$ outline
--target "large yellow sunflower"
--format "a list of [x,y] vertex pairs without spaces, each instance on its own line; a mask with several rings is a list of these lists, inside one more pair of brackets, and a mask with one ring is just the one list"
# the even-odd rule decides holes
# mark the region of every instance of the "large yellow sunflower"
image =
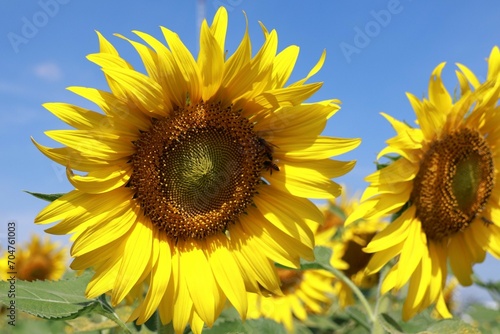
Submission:
[[263,29],[265,40],[261,48],[253,55],[247,29],[236,51],[227,58],[224,44],[227,27],[227,11],[223,7],[217,11],[211,27],[204,21],[201,26],[199,54],[196,61],[176,33],[161,27],[167,46],[147,33],[134,32],[145,44],[117,35],[132,44],[143,61],[147,74],[139,73],[116,50],[99,32],[100,52],[87,57],[101,67],[112,92],[83,87],[70,87],[71,91],[95,103],[103,113],[64,103],[47,103],[45,107],[76,130],[47,131],[46,135],[66,146],[59,148],[50,148],[34,143],[46,156],[67,167],[67,176],[75,189],[47,206],[36,218],[36,223],[44,224],[61,221],[46,231],[56,234],[74,233],[75,240],[71,250],[73,269],[95,268],[95,274],[88,286],[87,296],[91,298],[111,290],[113,304],[119,303],[134,286],[148,279],[149,288],[144,300],[130,317],[144,323],[158,307],[163,324],[172,323],[176,332],[181,334],[188,322],[195,333],[200,333],[204,323],[211,327],[228,299],[244,318],[247,312],[247,291],[281,293],[274,261],[297,269],[300,257],[311,259],[314,237],[306,222],[322,220],[321,212],[307,198],[331,198],[339,194],[341,188],[330,179],[349,171],[355,163],[335,161],[329,158],[355,148],[360,140],[319,136],[327,121],[339,109],[337,100],[303,103],[321,87],[321,83],[305,83],[323,66],[324,54],[305,78],[286,86],[300,50],[297,46],[290,46],[277,53],[277,32]]
[[[63,275],[66,269],[67,249],[60,248],[58,243],[51,242],[48,238],[41,241],[38,235],[33,235],[30,241],[21,246],[16,248],[15,257],[14,261],[9,261],[9,252],[6,252],[0,262],[1,278],[6,281],[10,276],[9,272],[16,271],[16,279],[28,281],[41,280],[59,280]],[[8,268],[10,263],[15,263],[15,269]]]
[[472,264],[484,261],[486,251],[500,257],[500,184],[498,167],[500,163],[500,111],[498,104],[500,93],[500,50],[495,46],[490,55],[488,73],[485,82],[481,83],[467,67],[459,64],[457,74],[461,90],[460,96],[454,100],[443,85],[441,74],[444,63],[436,67],[431,76],[429,87],[429,98],[421,100],[408,93],[408,98],[416,113],[419,128],[415,128],[384,114],[398,134],[387,141],[388,146],[380,152],[378,158],[388,154],[395,154],[400,157],[391,164],[367,177],[370,186],[364,192],[361,205],[348,219],[347,224],[361,217],[372,218],[398,212],[400,216],[381,232],[377,234],[364,251],[374,254],[368,266],[369,273],[377,272],[392,258],[398,257],[397,263],[389,272],[382,285],[382,294],[392,289],[398,290],[409,281],[408,292],[403,309],[403,317],[405,321],[435,302],[437,310],[443,317],[450,317],[443,295],[448,263],[461,285],[471,285]]

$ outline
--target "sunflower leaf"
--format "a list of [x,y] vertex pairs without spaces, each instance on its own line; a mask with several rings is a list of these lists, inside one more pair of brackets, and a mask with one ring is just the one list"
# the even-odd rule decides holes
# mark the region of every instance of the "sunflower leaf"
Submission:
[[364,313],[359,309],[357,307],[351,306],[352,307],[347,307],[345,310],[352,320],[356,321],[355,322],[369,331],[371,330],[371,327],[367,319],[367,317],[365,313]]
[[7,306],[14,305],[17,311],[21,311],[46,319],[71,319],[90,311],[97,306],[97,301],[87,299],[84,295],[85,289],[91,277],[91,273],[85,273],[81,276],[76,278],[54,282],[55,281],[24,281],[15,279],[15,275],[12,275],[10,280],[0,282],[0,289],[9,293],[0,295],[0,302]]
[[389,314],[385,313],[381,313],[378,317],[379,322],[383,328],[387,333],[394,334],[402,334],[403,330],[396,320],[393,319]]
[[316,246],[314,249],[315,261],[309,261],[301,259],[301,270],[318,269],[324,269],[330,271],[333,269],[330,264],[330,259],[332,254],[332,250],[326,247],[322,246]]
[[51,202],[59,198],[64,195],[65,195],[64,193],[60,193],[48,194],[38,193],[27,191],[23,191],[35,197],[46,201]]
[[446,320],[441,320],[428,327],[426,330],[416,334],[479,334],[481,333],[477,328],[458,319],[444,319]]
[[85,289],[92,276],[91,272],[86,272],[78,277],[70,279],[57,281],[28,281],[16,280],[14,273],[9,280],[0,282],[0,290],[8,293],[0,295],[0,303],[11,309],[24,312],[44,319],[57,320],[67,320],[76,318],[89,313],[94,312],[105,316],[116,322],[121,328],[125,326],[114,313],[112,309],[108,304],[103,302],[102,298],[96,299],[89,299],[85,298]]
[[212,328],[203,329],[203,333],[213,334],[234,333],[248,334],[259,333],[287,334],[284,327],[273,320],[260,318],[262,319],[247,319],[244,323],[239,320],[231,321],[227,321],[216,324],[214,324]]

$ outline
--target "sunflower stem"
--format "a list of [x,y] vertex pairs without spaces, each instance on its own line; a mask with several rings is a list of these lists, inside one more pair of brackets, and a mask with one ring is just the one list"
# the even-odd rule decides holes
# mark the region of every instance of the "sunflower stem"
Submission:
[[372,329],[371,333],[384,333],[379,331],[379,327],[381,328],[377,323],[376,315],[373,311],[369,303],[359,288],[341,271],[331,266],[330,270],[338,279],[344,283],[350,288],[360,301],[367,313],[371,324],[372,325]]

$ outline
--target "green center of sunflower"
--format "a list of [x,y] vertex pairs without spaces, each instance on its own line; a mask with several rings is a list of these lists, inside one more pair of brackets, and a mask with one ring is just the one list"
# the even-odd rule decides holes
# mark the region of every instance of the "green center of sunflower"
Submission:
[[218,104],[210,105],[202,103],[177,109],[168,117],[158,120],[153,120],[150,130],[143,133],[135,143],[136,151],[131,160],[133,170],[129,185],[135,192],[135,196],[145,215],[151,219],[152,223],[174,240],[201,239],[226,230],[229,224],[237,221],[240,214],[244,213],[256,192],[256,188],[261,181],[261,175],[269,163],[269,145],[253,131],[253,125],[239,112],[233,111],[231,107],[223,109]]
[[422,161],[419,171],[414,181],[414,188],[410,199],[417,207],[417,217],[421,220],[423,229],[429,239],[434,240],[441,240],[446,237],[467,228],[475,217],[482,211],[491,194],[494,184],[494,167],[492,153],[486,141],[479,132],[469,129],[461,129],[445,136],[441,139],[432,142]]

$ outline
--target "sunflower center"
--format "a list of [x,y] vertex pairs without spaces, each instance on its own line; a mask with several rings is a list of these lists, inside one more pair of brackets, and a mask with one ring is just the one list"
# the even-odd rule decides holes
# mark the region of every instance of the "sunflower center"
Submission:
[[303,278],[303,271],[299,270],[286,269],[282,268],[277,268],[277,272],[281,283],[281,290],[285,295],[294,292],[300,284]]
[[417,209],[417,215],[428,238],[432,240],[441,240],[446,237],[467,228],[472,221],[483,209],[489,198],[494,185],[494,167],[492,153],[485,139],[476,131],[469,129],[461,129],[447,135],[440,140],[434,141],[425,155],[421,164],[420,169],[414,181],[414,187],[411,198]]
[[238,217],[252,201],[258,185],[261,181],[261,173],[265,170],[268,157],[264,140],[256,135],[250,122],[238,112],[233,111],[231,107],[223,109],[217,104],[199,104],[176,109],[169,117],[153,121],[150,130],[143,133],[135,143],[136,151],[131,160],[133,170],[129,185],[135,192],[135,196],[144,212],[159,229],[166,231],[167,235],[174,240],[195,238],[202,239],[219,232],[224,232],[229,224],[237,221]]
[[375,233],[360,233],[355,235],[356,240],[352,239],[346,242],[346,248],[344,254],[341,259],[349,264],[349,268],[344,270],[346,276],[350,277],[365,269],[374,254],[364,252],[362,248],[366,246],[371,240],[374,237]]
[[53,270],[52,269],[51,261],[47,257],[40,255],[33,255],[30,259],[26,266],[19,271],[19,278],[26,281],[45,280],[49,278],[50,274]]

